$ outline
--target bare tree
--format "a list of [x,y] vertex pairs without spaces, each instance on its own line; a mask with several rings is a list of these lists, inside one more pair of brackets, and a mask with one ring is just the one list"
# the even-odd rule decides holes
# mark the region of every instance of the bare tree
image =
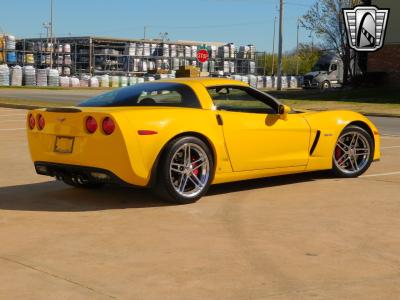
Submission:
[[346,30],[343,18],[342,9],[352,7],[362,3],[362,0],[317,0],[313,6],[309,10],[300,20],[303,27],[310,31],[315,33],[321,40],[323,45],[326,49],[330,49],[336,52],[341,57],[344,66],[343,77],[343,83],[347,85],[347,80],[350,74],[351,76],[350,63],[350,49],[346,34]]

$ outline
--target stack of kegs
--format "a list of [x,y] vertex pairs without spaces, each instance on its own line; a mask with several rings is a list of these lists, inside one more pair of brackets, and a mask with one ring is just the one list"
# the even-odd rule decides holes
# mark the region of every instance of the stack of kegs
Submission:
[[59,86],[59,73],[57,69],[49,69],[48,72],[48,86],[54,86],[52,87]]
[[64,49],[64,53],[71,53],[71,45],[67,43],[68,44],[64,44],[63,51]]
[[101,80],[99,80],[100,82],[100,87],[109,87],[110,82],[109,79],[109,75],[104,75],[98,78]]
[[34,58],[34,54],[26,54],[25,57],[25,64],[34,64],[35,62]]
[[46,87],[47,85],[47,69],[37,69],[36,76],[36,85],[42,87]]
[[137,84],[137,77],[129,77],[128,82],[129,86],[131,86]]
[[15,50],[16,48],[16,42],[15,37],[11,35],[7,35],[6,38],[6,49],[9,50]]
[[19,66],[15,66],[11,68],[11,86],[22,86],[22,68]]
[[10,82],[10,72],[8,66],[5,64],[1,65],[0,66],[0,86],[9,86]]
[[23,84],[26,86],[36,86],[36,71],[34,67],[32,66],[24,66],[23,69]]
[[82,73],[80,80],[80,87],[89,87],[90,77],[89,75],[83,74]]
[[64,64],[67,65],[71,65],[72,63],[71,55],[65,55],[64,58]]
[[115,88],[119,87],[120,81],[120,80],[119,76],[111,76],[111,87]]
[[70,85],[70,78],[67,76],[61,76],[60,79],[60,86],[63,87],[69,87]]
[[121,76],[120,79],[120,87],[126,87],[128,84],[128,78],[125,76]]
[[90,87],[97,88],[99,87],[99,82],[98,78],[94,76],[95,77],[91,77],[89,82],[90,86]]
[[75,77],[71,77],[70,81],[71,87],[80,87],[80,81],[79,79]]
[[63,74],[66,76],[70,76],[71,75],[71,71],[70,67],[64,67],[63,70]]
[[7,54],[7,63],[12,64],[16,64],[17,62],[17,56],[15,51],[8,51]]

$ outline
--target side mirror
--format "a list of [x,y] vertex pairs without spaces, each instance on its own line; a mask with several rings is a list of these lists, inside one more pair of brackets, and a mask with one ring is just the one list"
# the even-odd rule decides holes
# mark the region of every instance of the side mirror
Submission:
[[289,106],[281,104],[280,106],[279,104],[279,115],[280,115],[282,119],[286,119],[288,114],[290,113],[291,109]]

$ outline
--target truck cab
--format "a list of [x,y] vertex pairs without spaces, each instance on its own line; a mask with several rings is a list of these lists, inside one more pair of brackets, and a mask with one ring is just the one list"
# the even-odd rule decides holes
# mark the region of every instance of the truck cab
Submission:
[[338,87],[342,86],[343,68],[343,63],[340,57],[334,54],[325,54],[327,55],[322,55],[315,65],[313,67],[311,72],[307,73],[304,77],[303,85],[303,89],[308,89],[312,88],[317,89],[327,89],[333,87]]

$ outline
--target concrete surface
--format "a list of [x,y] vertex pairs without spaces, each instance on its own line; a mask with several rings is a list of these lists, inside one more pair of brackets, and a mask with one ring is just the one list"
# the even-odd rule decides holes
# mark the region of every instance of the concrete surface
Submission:
[[77,190],[35,174],[28,152],[24,128],[25,119],[23,111],[0,108],[0,256],[0,299],[249,299],[399,299],[400,292],[400,137],[386,136],[382,138],[382,160],[373,164],[365,176],[357,179],[335,179],[323,174],[308,174],[227,184],[213,187],[207,196],[196,204],[184,206],[167,205],[154,198],[146,191],[114,187],[100,190]]

